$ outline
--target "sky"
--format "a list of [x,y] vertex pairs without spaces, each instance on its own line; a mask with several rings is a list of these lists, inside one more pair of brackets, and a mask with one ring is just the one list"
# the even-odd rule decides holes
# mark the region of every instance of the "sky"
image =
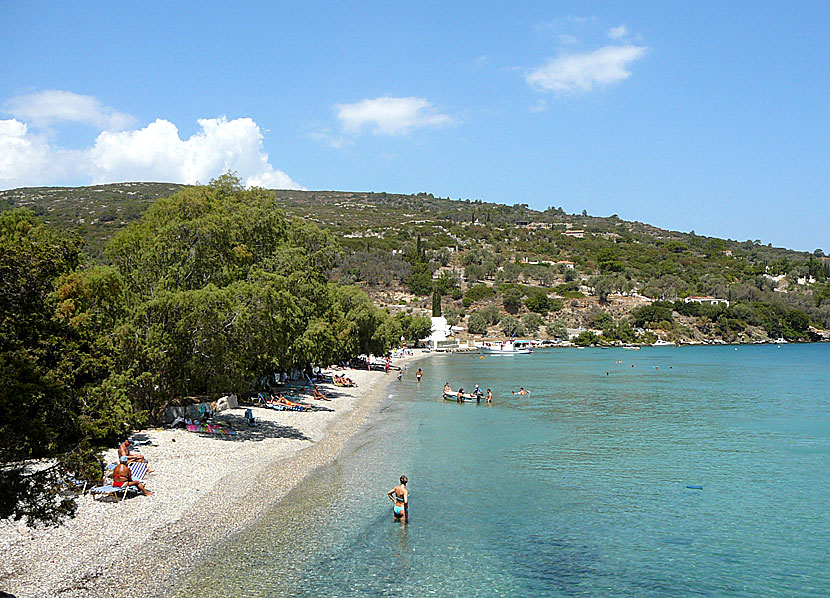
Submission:
[[236,171],[246,184],[273,188],[416,193],[579,212],[640,221],[670,229],[811,251],[819,247],[829,253],[830,173],[830,3],[822,2],[295,2],[91,3],[17,2],[0,0],[0,190],[26,186],[82,185],[137,180],[204,183],[226,171]]

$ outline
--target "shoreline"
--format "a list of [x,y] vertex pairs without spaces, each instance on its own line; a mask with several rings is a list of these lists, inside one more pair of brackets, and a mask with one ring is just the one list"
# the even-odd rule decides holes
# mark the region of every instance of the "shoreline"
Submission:
[[[239,437],[216,437],[163,428],[142,431],[132,435],[152,439],[154,446],[140,447],[154,470],[145,480],[152,497],[135,496],[117,504],[95,501],[89,494],[79,497],[77,515],[57,528],[28,528],[21,522],[0,521],[0,549],[6,557],[0,563],[0,589],[18,598],[47,595],[64,597],[87,596],[127,597],[139,592],[145,596],[167,596],[215,546],[218,538],[227,538],[255,522],[317,468],[334,462],[347,442],[375,412],[397,374],[348,369],[347,374],[358,383],[358,388],[320,386],[335,399],[329,402],[308,401],[331,410],[302,413],[251,407],[261,426],[247,430],[243,407],[221,413],[217,419],[234,423]],[[421,353],[394,361],[395,365],[411,365],[431,354]],[[106,461],[114,461],[114,448],[105,454]]]

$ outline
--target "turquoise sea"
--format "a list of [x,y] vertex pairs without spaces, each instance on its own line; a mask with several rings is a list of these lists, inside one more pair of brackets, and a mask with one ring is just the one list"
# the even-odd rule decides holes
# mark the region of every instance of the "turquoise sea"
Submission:
[[[830,345],[739,346],[624,349],[549,349],[522,356],[437,355],[419,363],[426,375],[418,386],[411,366],[402,382],[394,381],[379,415],[354,439],[334,465],[317,471],[252,528],[227,539],[216,559],[202,564],[178,590],[180,596],[824,596],[830,591]],[[493,406],[447,402],[440,397],[444,382],[470,389],[477,383],[494,390]],[[386,493],[403,473],[409,477],[411,523],[406,526],[394,523]],[[528,397],[511,396],[521,385],[532,390]]]

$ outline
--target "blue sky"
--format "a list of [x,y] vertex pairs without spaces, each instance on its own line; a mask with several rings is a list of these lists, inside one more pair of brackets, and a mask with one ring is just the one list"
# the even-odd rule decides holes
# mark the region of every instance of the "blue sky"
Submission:
[[209,2],[185,4],[2,2],[0,44],[0,188],[141,180],[204,182],[230,168],[248,183],[269,187],[433,193],[438,196],[530,205],[638,220],[667,228],[808,250],[830,248],[827,231],[830,178],[830,4],[818,2],[645,3],[537,2],[244,3],[240,6]]

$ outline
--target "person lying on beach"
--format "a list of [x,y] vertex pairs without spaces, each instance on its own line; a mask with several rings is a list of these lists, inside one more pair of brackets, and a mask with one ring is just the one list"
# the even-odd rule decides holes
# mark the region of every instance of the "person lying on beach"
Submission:
[[128,456],[121,456],[113,472],[113,480],[112,485],[116,487],[134,486],[146,496],[152,495],[153,493],[147,490],[141,482],[132,480],[131,472],[127,464],[128,460]]
[[281,405],[289,407],[298,407],[305,408],[309,406],[293,402],[278,394],[277,398],[271,401],[272,404]]
[[129,449],[132,443],[127,439],[119,445],[118,449],[118,453],[119,457],[126,456],[129,463],[136,462],[140,462],[147,463],[146,458],[139,453],[131,453]]
[[314,386],[313,389],[313,398],[317,400],[321,400],[330,401],[331,399],[326,396],[321,392],[318,390],[316,386]]
[[511,390],[511,394],[516,395],[525,395],[530,394],[530,391],[525,389],[522,386],[518,392],[512,391]]
[[395,521],[401,521],[402,523],[406,523],[408,516],[408,491],[406,487],[408,480],[406,476],[402,475],[400,478],[400,484],[388,492],[387,495],[394,503],[393,512],[393,517]]
[[333,380],[336,385],[353,387],[351,386],[357,386],[354,381],[349,378],[345,376],[340,376],[334,375]]

